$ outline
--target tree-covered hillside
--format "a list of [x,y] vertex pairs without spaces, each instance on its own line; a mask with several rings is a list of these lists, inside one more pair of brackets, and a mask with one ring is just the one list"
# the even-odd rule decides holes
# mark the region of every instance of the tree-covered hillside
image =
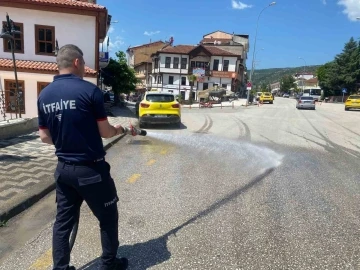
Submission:
[[[263,69],[255,70],[252,81],[254,85],[269,84],[277,82],[281,82],[280,81],[283,76],[289,75],[293,75],[296,73],[304,72],[304,68],[305,67],[301,66],[300,67],[286,68],[277,68]],[[312,73],[316,76],[316,70],[321,66],[319,65],[315,66],[308,66],[305,68],[306,72]],[[248,73],[250,73],[250,70],[248,70]]]

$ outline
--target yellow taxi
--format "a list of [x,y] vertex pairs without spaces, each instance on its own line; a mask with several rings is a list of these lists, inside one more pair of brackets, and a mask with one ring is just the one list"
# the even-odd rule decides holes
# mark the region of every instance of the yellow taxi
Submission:
[[142,128],[146,125],[157,124],[173,124],[179,127],[181,126],[181,108],[179,102],[175,98],[174,94],[170,93],[149,91],[151,92],[146,92],[142,100],[139,105],[139,127]]
[[267,102],[271,104],[273,104],[273,97],[271,93],[269,92],[263,92],[260,96],[259,100],[261,100],[259,101],[263,103]]
[[347,99],[345,103],[345,111],[348,111],[350,109],[360,109],[360,95],[350,95]]

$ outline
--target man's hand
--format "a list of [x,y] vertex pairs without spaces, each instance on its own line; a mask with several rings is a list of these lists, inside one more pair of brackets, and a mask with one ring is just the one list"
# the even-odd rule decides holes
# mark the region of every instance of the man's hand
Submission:
[[114,126],[114,127],[116,131],[116,134],[114,136],[120,135],[121,134],[126,133],[126,129],[124,128],[119,124],[117,125]]

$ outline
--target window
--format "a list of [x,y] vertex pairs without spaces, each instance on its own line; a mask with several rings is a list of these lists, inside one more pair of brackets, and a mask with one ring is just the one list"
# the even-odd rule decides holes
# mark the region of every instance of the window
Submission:
[[203,83],[203,90],[207,90],[208,88],[208,83]]
[[165,60],[165,68],[170,68],[171,61],[171,57],[166,57]]
[[48,82],[37,82],[37,93],[38,97],[40,93],[47,85],[51,84]]
[[174,81],[174,76],[169,76],[169,79],[168,84],[171,84],[172,85]]
[[222,88],[228,89],[227,88],[227,84],[222,84]]
[[158,68],[159,64],[159,59],[157,58],[155,58],[154,64],[154,68]]
[[55,27],[51,26],[35,25],[35,46],[36,54],[41,55],[54,55],[55,45]]
[[187,63],[187,58],[181,58],[181,69],[186,69]]
[[223,71],[228,71],[229,65],[229,60],[224,60],[223,67]]
[[185,100],[185,91],[181,91],[180,93],[181,95],[181,99],[184,100]]
[[215,59],[213,63],[213,69],[214,71],[218,71],[219,61],[218,59]]
[[160,84],[162,83],[162,77],[161,76],[157,76],[157,83]]
[[181,85],[186,85],[186,77],[181,77]]
[[147,94],[146,96],[146,100],[152,102],[173,102],[175,99],[174,95],[170,94]]
[[201,62],[197,61],[196,64],[196,68],[201,68],[205,69],[206,65],[207,67],[207,62]]
[[214,82],[213,87],[218,87],[220,85],[216,83],[215,84]]
[[[15,34],[14,37],[14,52],[17,53],[24,53],[24,44],[23,27],[23,23],[18,23],[14,22],[14,29],[21,32],[21,34]],[[10,40],[8,39],[3,39],[3,42],[4,52],[11,52],[11,47]],[[5,26],[6,22],[3,22],[3,27]]]
[[179,67],[179,58],[178,57],[174,57],[173,67],[174,69],[178,69]]
[[195,61],[191,61],[191,66],[192,70],[194,67],[195,69],[196,63]]
[[[15,80],[4,80],[5,90],[5,94],[6,112],[11,113],[19,112],[19,109],[15,107],[17,103],[16,92],[16,84]],[[25,96],[24,81],[18,81],[19,91],[19,104],[22,113],[25,113]]]

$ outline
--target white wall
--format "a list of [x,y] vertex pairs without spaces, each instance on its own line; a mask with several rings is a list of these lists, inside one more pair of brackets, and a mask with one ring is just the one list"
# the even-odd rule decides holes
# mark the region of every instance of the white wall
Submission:
[[[37,91],[37,82],[52,82],[54,75],[35,73],[28,73],[18,72],[18,81],[24,80],[25,96],[25,114],[22,114],[22,117],[25,118],[37,117],[37,98],[38,100]],[[14,76],[14,72],[0,71],[0,93],[5,88],[4,80],[15,80]],[[93,83],[96,84],[97,80],[96,78],[86,77],[84,79]],[[7,114],[7,117],[10,118],[10,114]],[[12,115],[15,117],[15,114]],[[2,118],[1,114],[0,118]]]
[[213,70],[214,65],[214,61],[215,59],[219,60],[218,72],[219,71],[223,71],[223,61],[225,60],[229,60],[229,64],[228,71],[231,72],[231,71],[234,72],[236,71],[237,57],[228,57],[216,56],[212,56],[211,58],[210,65],[210,69]]
[[[173,87],[179,88],[179,84],[181,89],[182,88],[185,86],[189,86],[190,84],[188,80],[187,75],[183,75],[169,74],[163,74],[163,85],[170,86],[168,87],[175,88]],[[186,85],[181,85],[181,77],[185,77],[186,79]],[[169,84],[169,77],[172,76],[174,77],[174,81],[172,85]]]
[[[187,60],[187,64],[186,69],[181,69],[181,73],[184,74],[188,74],[189,62],[189,56],[187,55],[173,54],[169,54],[161,53],[159,54],[160,58],[159,64],[160,68],[160,72],[169,73],[180,73],[181,62],[181,58],[186,58]],[[180,68],[176,69],[173,68],[174,58],[177,58],[175,57],[179,58],[179,67]],[[165,63],[166,57],[170,57],[171,59],[171,61],[170,68],[165,68]],[[159,72],[159,68],[154,69],[154,61],[153,63],[153,73]]]
[[[204,83],[208,83],[208,88],[210,88],[214,87],[214,84],[216,84],[220,87],[222,87],[223,84],[225,84],[227,85],[226,89],[230,91],[231,89],[231,81],[233,81],[229,78],[222,78],[210,77],[210,80],[206,78],[202,84],[202,82],[198,84],[198,89],[199,91],[203,90],[203,85]],[[195,85],[196,86],[197,86],[196,82]]]
[[[6,11],[14,22],[23,23],[24,31],[23,30],[24,40],[24,54],[16,53],[16,59],[23,60],[27,60],[51,62],[55,62],[55,56],[35,55],[35,24],[55,27],[55,37],[58,41],[59,47],[69,43],[75,44],[83,51],[86,64],[90,68],[95,69],[95,58],[95,46],[96,16],[87,16],[43,11],[29,10],[14,8],[7,8],[1,7],[2,13],[4,15]],[[11,53],[4,52],[2,39],[0,41],[0,58],[11,58]]]
[[296,79],[305,78],[307,80],[315,77],[313,76],[315,75],[307,75],[301,74],[297,77],[293,77]]

